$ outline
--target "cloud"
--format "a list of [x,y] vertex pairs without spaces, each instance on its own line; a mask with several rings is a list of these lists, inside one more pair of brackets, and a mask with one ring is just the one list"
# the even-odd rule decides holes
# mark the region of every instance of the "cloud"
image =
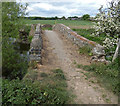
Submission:
[[[29,3],[28,9],[27,11],[29,12],[29,16],[42,16],[46,17],[57,16],[59,17],[64,16],[68,17],[69,16],[81,16],[85,14],[90,14],[91,16],[95,16],[98,11],[98,8],[102,5],[104,5],[105,7],[106,3],[106,2],[110,2],[112,0],[105,0],[107,1],[101,0],[61,0],[57,1],[53,0],[49,1],[50,0],[45,0],[43,1],[39,0],[39,2],[35,2],[38,0],[34,0],[34,2],[30,2],[32,0],[29,0]],[[25,0],[26,2],[28,1],[26,0]]]

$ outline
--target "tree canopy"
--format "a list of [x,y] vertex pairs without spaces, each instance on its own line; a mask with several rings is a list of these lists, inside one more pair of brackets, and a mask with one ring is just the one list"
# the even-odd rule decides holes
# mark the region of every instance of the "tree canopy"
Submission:
[[[13,79],[17,77],[23,78],[20,76],[23,76],[25,74],[26,70],[26,65],[27,67],[25,60],[24,62],[24,58],[21,57],[19,53],[17,53],[14,49],[13,41],[11,41],[11,39],[16,38],[18,38],[19,34],[19,29],[22,27],[23,23],[22,19],[20,18],[22,17],[26,14],[25,12],[27,5],[27,4],[24,6],[19,3],[13,2],[2,2],[2,75],[7,78]],[[21,71],[22,68],[22,73]]]
[[90,16],[89,14],[84,14],[82,17],[83,20],[89,20]]
[[[102,5],[99,9],[99,13],[97,15],[95,20],[97,21],[96,25],[94,26],[95,32],[94,31],[93,35],[98,36],[100,36],[104,34],[106,39],[105,40],[103,43],[105,44],[103,46],[106,48],[107,52],[112,52],[112,51],[114,52],[116,48],[116,50],[115,54],[114,54],[113,61],[118,55],[118,49],[120,46],[119,42],[120,34],[120,17],[119,19],[120,15],[120,1],[116,0],[111,1],[113,2],[109,2],[108,6],[105,10]],[[116,47],[116,46],[117,46],[117,49]]]

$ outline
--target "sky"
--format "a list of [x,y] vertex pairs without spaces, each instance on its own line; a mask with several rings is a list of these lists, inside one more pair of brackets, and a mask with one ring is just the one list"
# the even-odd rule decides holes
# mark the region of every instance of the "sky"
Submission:
[[[48,17],[52,17],[56,16],[60,17],[64,16],[66,17],[73,16],[77,16],[79,17],[85,14],[89,14],[90,16],[94,16],[98,13],[98,9],[99,9],[101,5],[104,5],[104,7],[108,6],[105,4],[109,2],[112,0],[28,0],[30,1],[26,0],[23,1],[21,0],[21,2],[28,2],[29,4],[27,11],[28,13],[29,11],[29,16],[35,16]],[[16,0],[18,1],[20,0]]]

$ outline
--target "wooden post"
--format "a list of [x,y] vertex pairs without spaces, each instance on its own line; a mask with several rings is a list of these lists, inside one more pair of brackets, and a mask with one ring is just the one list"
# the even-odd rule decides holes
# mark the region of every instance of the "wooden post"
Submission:
[[118,38],[117,48],[116,48],[112,61],[113,63],[114,61],[118,56],[120,49],[119,51],[120,47],[120,38]]

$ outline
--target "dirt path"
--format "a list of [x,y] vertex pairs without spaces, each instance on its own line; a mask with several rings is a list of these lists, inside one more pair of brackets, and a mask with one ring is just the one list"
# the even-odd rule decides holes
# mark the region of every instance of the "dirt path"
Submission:
[[[66,37],[61,36],[57,33],[53,31],[50,31],[46,30],[45,33],[44,37],[49,40],[45,42],[49,42],[48,43],[47,48],[51,49],[51,54],[53,54],[51,57],[48,50],[48,60],[47,64],[48,63],[50,67],[59,67],[64,71],[65,75],[67,78],[68,89],[76,95],[74,102],[74,103],[79,104],[105,104],[109,103],[113,104],[117,104],[118,98],[117,100],[117,96],[114,95],[103,88],[96,83],[92,83],[88,80],[86,80],[84,75],[83,72],[85,72],[84,70],[76,68],[75,64],[72,63],[75,61],[80,64],[87,65],[89,65],[90,64],[89,59],[89,57],[86,57],[82,55],[79,55],[77,51],[77,46],[73,44],[69,41],[64,38]],[[106,95],[106,97],[103,97],[103,95]],[[42,41],[44,42],[46,41]],[[44,65],[44,62],[43,63]]]

